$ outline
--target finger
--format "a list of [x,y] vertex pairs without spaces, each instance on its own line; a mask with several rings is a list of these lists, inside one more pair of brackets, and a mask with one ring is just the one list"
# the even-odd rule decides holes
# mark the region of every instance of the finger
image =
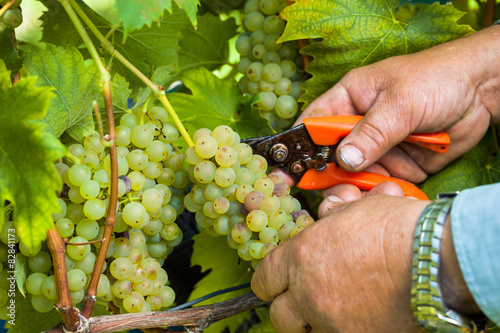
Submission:
[[402,146],[412,146],[415,152],[425,150],[432,153],[432,151],[413,144],[403,143],[393,148],[386,154],[380,158],[377,162],[379,164],[388,172],[390,176],[406,180],[407,181],[415,183],[419,183],[425,180],[428,176],[428,174],[406,150]]
[[284,242],[267,254],[266,256],[258,266],[252,277],[251,283],[251,287],[253,291],[261,300],[268,301],[272,300],[287,290],[289,285],[288,248],[288,242]]
[[295,302],[290,291],[287,291],[276,298],[272,303],[270,309],[270,317],[274,327],[279,333],[304,333],[309,332],[311,328],[305,319],[300,315],[304,312],[296,309]]
[[395,183],[391,182],[384,182],[377,185],[369,191],[365,192],[363,196],[381,195],[380,194],[395,196],[402,197],[406,196],[403,190],[400,186]]
[[354,185],[348,184],[340,184],[322,191],[321,194],[323,198],[327,198],[329,196],[335,196],[346,202],[358,200],[362,198],[362,194],[360,189]]
[[320,219],[330,215],[338,211],[338,209],[342,207],[345,203],[345,201],[338,197],[334,195],[330,195],[323,200],[318,208],[318,216]]
[[346,170],[351,171],[359,171],[374,163],[376,161],[410,134],[413,130],[410,126],[411,117],[405,117],[405,112],[399,112],[399,109],[387,102],[387,96],[379,96],[379,100],[361,120],[355,127],[349,135],[340,143],[336,153],[338,163]]

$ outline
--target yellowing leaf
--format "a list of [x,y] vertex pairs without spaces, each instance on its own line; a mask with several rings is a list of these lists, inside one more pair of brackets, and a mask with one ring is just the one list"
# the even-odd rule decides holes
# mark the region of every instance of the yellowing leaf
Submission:
[[302,85],[305,92],[301,99],[306,105],[332,86],[351,69],[372,63],[389,57],[411,53],[472,33],[470,26],[456,24],[456,21],[464,14],[449,5],[441,5],[437,3],[421,7],[417,14],[405,22],[397,20],[393,14],[400,0],[374,0],[370,1],[358,0],[301,0],[284,9],[281,15],[287,22],[286,28],[280,40],[285,41],[300,39],[312,39],[321,38],[322,41],[312,43],[303,49],[303,53],[313,56],[314,59],[305,70],[314,76]]
[[51,98],[54,96],[49,87],[35,87],[36,78],[28,77],[11,86],[10,81],[10,74],[6,69],[4,64],[0,61],[0,209],[0,227],[3,227],[4,213],[4,205],[7,200],[14,204],[14,224],[16,228],[16,233],[27,247],[32,248],[46,238],[46,231],[54,226],[51,214],[59,210],[56,198],[56,192],[61,184],[59,175],[53,165],[54,161],[64,155],[65,150],[61,143],[52,135],[46,131],[43,125],[32,121],[43,118],[47,112]]
[[94,129],[92,101],[102,99],[102,91],[99,85],[99,73],[95,65],[87,66],[80,52],[74,46],[68,46],[63,49],[48,44],[45,50],[34,47],[25,47],[25,66],[29,74],[38,78],[37,85],[54,88],[55,98],[51,100],[48,112],[42,121],[54,136],[58,137],[66,131],[79,142]]

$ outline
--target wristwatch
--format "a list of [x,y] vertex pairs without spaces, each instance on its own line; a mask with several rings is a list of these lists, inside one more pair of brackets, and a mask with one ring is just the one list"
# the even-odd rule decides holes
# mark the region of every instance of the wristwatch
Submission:
[[447,307],[443,301],[438,279],[440,258],[441,241],[444,228],[444,224],[451,209],[453,198],[456,194],[447,194],[434,201],[425,208],[418,221],[414,236],[411,299],[411,304],[414,315],[420,326],[428,332],[459,333],[467,332],[474,333],[482,331],[473,320]]

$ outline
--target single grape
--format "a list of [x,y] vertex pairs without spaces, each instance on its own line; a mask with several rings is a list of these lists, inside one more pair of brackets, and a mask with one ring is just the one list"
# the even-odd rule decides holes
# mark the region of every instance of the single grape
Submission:
[[133,270],[132,264],[129,259],[122,257],[113,260],[109,268],[109,270],[112,276],[119,280],[127,279],[130,275],[132,272],[132,268]]
[[[264,66],[262,63],[258,62],[254,62],[252,63],[251,63],[246,72],[246,74],[247,78],[251,81],[256,82],[260,81],[262,78],[262,71]],[[258,87],[258,82],[257,84],[257,89]]]
[[271,15],[267,17],[263,23],[262,28],[268,35],[281,35],[284,30],[285,24],[285,23],[282,19],[275,15]]
[[122,299],[126,298],[128,296],[132,293],[133,289],[133,285],[129,280],[125,279],[123,280],[118,280],[112,285],[111,289],[115,297]]
[[267,50],[272,52],[276,52],[277,51],[281,48],[282,44],[277,42],[281,36],[272,34],[271,35],[267,35],[265,39],[264,40],[264,44]]
[[252,46],[258,45],[259,44],[263,44],[265,39],[267,36],[267,34],[262,30],[258,30],[256,31],[251,33],[250,38],[250,42]]
[[29,275],[26,281],[26,288],[29,293],[33,295],[42,295],[43,293],[42,289],[43,283],[47,277],[48,276],[44,274],[39,272],[32,273],[34,274]]
[[278,234],[280,241],[281,241],[285,239],[290,238],[290,234],[293,228],[295,228],[295,223],[292,221],[288,221],[278,230]]
[[235,225],[234,225],[231,231],[231,235],[234,241],[240,244],[246,242],[251,239],[252,235],[252,232],[245,223],[239,223]]
[[27,247],[23,242],[19,242],[19,249],[22,254],[28,257],[32,257],[36,255],[40,252],[42,245],[42,243],[41,242],[37,242],[31,247]]
[[131,313],[135,313],[140,312],[145,302],[144,298],[140,293],[133,291],[130,295],[123,299],[123,306],[127,312]]
[[270,111],[274,109],[277,101],[277,97],[275,93],[271,91],[272,92],[260,92],[259,95],[260,101],[256,104],[264,111]]
[[260,241],[253,241],[249,246],[249,253],[252,258],[257,259],[262,259],[263,257],[261,251],[264,246],[264,243]]
[[103,274],[101,274],[99,280],[96,292],[96,296],[98,297],[102,297],[107,294],[110,290],[110,282],[107,276]]
[[253,153],[252,149],[248,144],[244,143],[239,143],[235,148],[236,151],[238,156],[238,161],[239,161],[241,165],[243,165],[249,162],[252,157]]
[[100,139],[100,134],[96,132],[92,132],[92,133],[86,136],[84,140],[84,146],[87,151],[93,151],[97,153],[102,153],[105,147],[101,142]]
[[256,240],[250,240],[246,242],[241,244],[240,244],[237,250],[238,254],[239,257],[245,261],[249,261],[253,259],[253,258],[250,254],[249,249],[250,251],[250,245]]
[[273,51],[270,51],[266,53],[263,58],[262,61],[264,65],[271,63],[275,63],[279,64],[281,61],[281,59],[278,53]]
[[120,146],[128,146],[131,142],[131,133],[132,131],[130,127],[124,126],[119,126],[115,128],[116,134],[116,144]]
[[135,202],[130,202],[123,208],[122,213],[122,218],[126,223],[134,228],[139,229],[143,228],[149,221],[149,216],[145,207],[141,203]]
[[167,286],[163,286],[159,295],[161,297],[162,301],[162,307],[167,307],[173,304],[173,303],[175,299],[175,293],[173,289],[171,287]]
[[57,291],[56,284],[55,275],[49,275],[44,281],[42,285],[42,292],[45,297],[51,300],[56,300],[57,298]]
[[115,240],[114,245],[115,243],[115,249],[113,253],[113,258],[128,257],[131,253],[133,248],[131,243],[130,240],[124,237],[120,237]]
[[265,16],[261,13],[257,11],[253,12],[252,12],[247,15],[244,21],[244,25],[246,29],[253,32],[253,31],[262,30],[265,19]]
[[268,224],[268,217],[265,212],[264,212],[260,210],[254,210],[250,212],[249,212],[246,218],[246,223],[249,229],[255,232],[259,232],[263,230]]
[[95,264],[96,259],[96,255],[92,252],[90,252],[83,260],[79,261],[76,262],[75,267],[76,268],[82,271],[86,274],[91,274],[93,271]]
[[42,251],[38,253],[35,256],[28,258],[28,266],[32,272],[36,272],[45,273],[50,270],[51,266],[52,266],[51,257],[49,253]]
[[172,144],[177,141],[180,135],[178,131],[172,124],[168,123],[163,123],[161,134],[159,137],[159,140],[167,144]]
[[200,162],[195,166],[194,171],[194,175],[197,181],[201,183],[209,183],[214,180],[215,174],[215,172],[217,168],[213,162],[203,160],[205,161]]
[[260,60],[263,59],[263,58],[267,52],[265,45],[261,44],[256,44],[252,49],[252,53],[253,58]]
[[68,284],[70,290],[75,291],[82,289],[85,285],[87,281],[87,278],[84,272],[79,269],[72,269],[67,272]]
[[70,256],[69,257],[75,260],[82,260],[87,256],[90,251],[90,244],[85,244],[83,243],[88,243],[88,240],[82,237],[73,237],[67,242],[72,244],[67,245],[66,249],[66,253]]
[[248,35],[244,34],[240,34],[236,42],[235,46],[237,51],[240,55],[245,56],[250,52],[252,46],[250,41],[250,37]]
[[132,131],[131,136],[131,140],[134,145],[139,148],[145,148],[147,147],[153,142],[154,138],[154,131],[146,125],[137,125]]
[[218,147],[218,145],[216,139],[211,136],[202,136],[196,141],[195,146],[196,153],[201,157],[205,159],[209,159],[213,157],[217,151]]
[[31,303],[33,307],[36,311],[41,313],[45,313],[49,312],[54,309],[54,300],[48,298],[43,295],[33,295],[31,298]]
[[85,203],[83,208],[85,216],[89,219],[94,220],[98,220],[102,218],[105,214],[106,212],[106,207],[104,201],[99,199],[91,199],[86,202]]
[[267,15],[272,15],[277,13],[279,9],[279,1],[277,0],[260,0],[259,5],[259,7],[262,12],[263,13]]

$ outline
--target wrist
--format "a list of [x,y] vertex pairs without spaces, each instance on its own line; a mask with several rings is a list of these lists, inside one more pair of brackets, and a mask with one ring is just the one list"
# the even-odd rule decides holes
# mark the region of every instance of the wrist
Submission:
[[476,313],[481,311],[469,290],[462,274],[454,247],[452,238],[450,217],[449,214],[445,223],[441,243],[439,275],[439,285],[441,290],[443,301],[449,308],[465,315]]

